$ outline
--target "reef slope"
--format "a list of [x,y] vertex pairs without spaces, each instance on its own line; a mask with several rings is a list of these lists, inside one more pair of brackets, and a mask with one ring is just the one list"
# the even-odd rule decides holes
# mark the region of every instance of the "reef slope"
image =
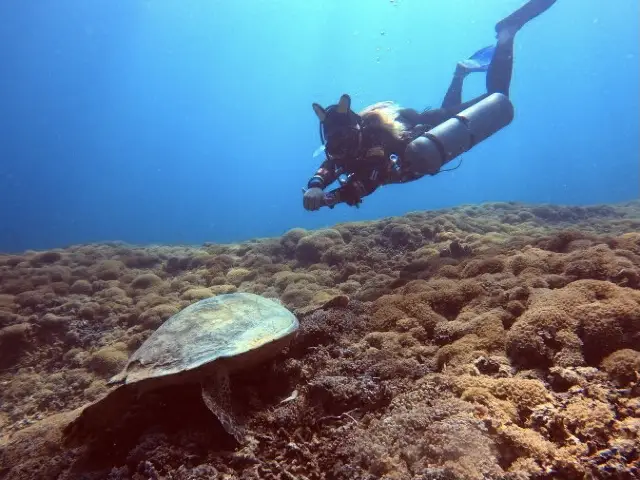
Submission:
[[[279,237],[228,245],[208,244],[197,247],[137,247],[118,243],[80,246],[0,257],[0,479],[200,479],[411,479],[640,478],[640,202],[626,204],[577,207],[497,203],[406,215],[372,222],[347,223],[316,231],[294,229]],[[200,402],[198,385],[173,387],[128,400],[126,411],[109,419],[107,427],[88,429],[81,447],[64,446],[61,431],[89,403],[107,394],[106,380],[121,369],[128,356],[169,316],[198,299],[231,291],[247,291],[275,298],[300,314],[301,330],[290,348],[272,362],[234,377],[233,408],[255,436],[245,447],[235,444]],[[312,310],[341,294],[350,299]]]

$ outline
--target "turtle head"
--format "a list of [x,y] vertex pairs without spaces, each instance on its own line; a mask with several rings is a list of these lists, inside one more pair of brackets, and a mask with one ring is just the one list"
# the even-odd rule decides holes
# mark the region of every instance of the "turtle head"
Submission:
[[107,385],[111,386],[112,385],[120,385],[125,383],[126,382],[127,374],[126,370],[124,371],[119,373],[110,378],[107,382]]

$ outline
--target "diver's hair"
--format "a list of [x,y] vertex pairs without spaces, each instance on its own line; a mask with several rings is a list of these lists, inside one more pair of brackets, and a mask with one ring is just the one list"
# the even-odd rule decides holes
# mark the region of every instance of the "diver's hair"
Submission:
[[399,120],[400,114],[401,106],[391,101],[384,101],[376,103],[365,108],[359,113],[365,127],[381,128],[391,134],[394,139],[399,140],[405,139],[409,133],[406,125]]

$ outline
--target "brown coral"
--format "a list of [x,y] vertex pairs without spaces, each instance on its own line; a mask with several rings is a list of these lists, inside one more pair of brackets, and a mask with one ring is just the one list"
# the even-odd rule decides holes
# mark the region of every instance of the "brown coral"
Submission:
[[602,362],[602,367],[617,384],[624,386],[632,382],[636,382],[640,381],[640,351],[626,348],[614,352],[606,357]]
[[[639,202],[614,206],[570,207],[500,203],[421,212],[370,222],[345,223],[319,230],[292,229],[279,238],[197,247],[132,247],[122,244],[95,245],[0,256],[0,469],[3,478],[190,478],[212,476],[235,478],[462,478],[631,478],[638,475],[638,384],[640,364],[640,267]],[[298,313],[301,330],[280,358],[234,377],[233,406],[257,441],[243,446],[234,444],[203,404],[198,385],[180,385],[147,395],[119,390],[125,414],[102,419],[104,426],[88,433],[92,440],[73,450],[62,444],[61,432],[82,406],[99,399],[112,388],[105,384],[158,325],[184,307],[200,299],[234,291],[252,291],[276,299]]]

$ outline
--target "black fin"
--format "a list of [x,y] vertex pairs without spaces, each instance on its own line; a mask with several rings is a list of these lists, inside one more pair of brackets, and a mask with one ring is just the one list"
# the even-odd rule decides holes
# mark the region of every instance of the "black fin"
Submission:
[[496,24],[495,29],[498,34],[507,27],[509,29],[514,33],[521,28],[528,22],[541,14],[552,6],[557,0],[531,0]]

